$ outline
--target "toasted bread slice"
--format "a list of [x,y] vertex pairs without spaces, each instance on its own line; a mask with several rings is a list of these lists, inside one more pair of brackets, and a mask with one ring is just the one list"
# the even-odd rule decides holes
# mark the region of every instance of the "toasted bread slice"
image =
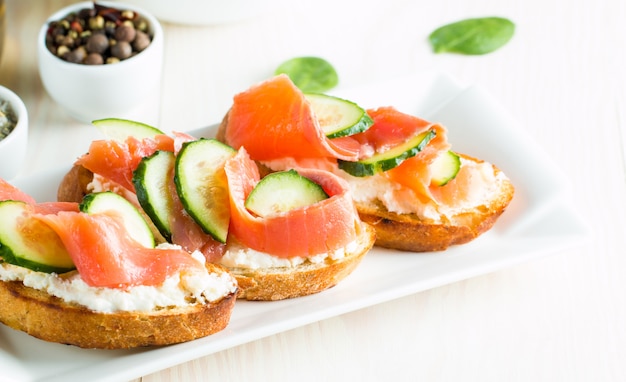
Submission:
[[[495,190],[471,208],[466,208],[452,216],[441,216],[438,220],[421,217],[417,214],[397,213],[388,211],[379,200],[355,201],[361,220],[373,226],[376,232],[376,246],[406,251],[421,252],[442,251],[452,245],[464,244],[471,241],[490,229],[505,210],[514,196],[514,187],[510,180],[503,175],[500,169],[492,165],[497,185],[491,189]],[[217,131],[216,139],[224,141],[229,116],[227,112]],[[467,155],[459,154],[465,160],[483,164],[483,161]],[[262,163],[258,166],[270,171]]]
[[352,273],[375,242],[375,231],[369,224],[362,224],[362,229],[357,240],[351,248],[346,250],[345,256],[334,260],[330,255],[318,263],[307,260],[300,264],[293,266],[269,267],[256,268],[225,265],[237,280],[239,288],[238,298],[249,300],[280,300],[314,294],[333,287]]
[[[236,298],[236,291],[225,295],[218,300],[208,303],[194,303],[181,307],[169,307],[146,312],[142,311],[118,311],[110,313],[98,312],[81,305],[53,296],[42,290],[27,286],[20,280],[13,281],[0,281],[0,322],[14,329],[22,331],[32,336],[47,341],[73,345],[83,348],[116,349],[125,349],[139,347],[165,345],[189,341],[215,333],[225,328],[229,322]],[[222,273],[227,272],[219,266],[208,264],[208,270],[213,273]],[[7,265],[0,262],[0,267]]]
[[[374,226],[377,234],[376,246],[407,251],[420,252],[441,251],[452,245],[464,244],[473,240],[491,228],[509,204],[514,195],[514,187],[508,178],[504,177],[501,172],[495,165],[491,165],[496,183],[491,192],[473,206],[447,216],[441,216],[439,220],[435,220],[421,217],[416,214],[402,214],[390,212],[377,200],[356,203],[361,220]],[[466,160],[482,164],[482,161],[465,155],[460,155]]]

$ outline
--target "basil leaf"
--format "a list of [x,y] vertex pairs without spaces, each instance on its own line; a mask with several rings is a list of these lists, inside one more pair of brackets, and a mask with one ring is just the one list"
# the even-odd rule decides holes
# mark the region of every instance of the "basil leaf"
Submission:
[[435,53],[441,53],[446,52],[470,55],[480,55],[492,52],[506,44],[513,36],[515,29],[515,24],[506,18],[494,17],[486,17],[484,18],[475,18],[467,19],[445,25],[432,32],[429,36],[429,40]]
[[338,76],[336,71],[332,65],[327,61],[321,58],[307,56],[309,57],[299,57],[293,58],[284,62],[276,69],[275,74],[287,74],[295,85],[304,92],[317,93],[323,93],[335,87],[338,83]]

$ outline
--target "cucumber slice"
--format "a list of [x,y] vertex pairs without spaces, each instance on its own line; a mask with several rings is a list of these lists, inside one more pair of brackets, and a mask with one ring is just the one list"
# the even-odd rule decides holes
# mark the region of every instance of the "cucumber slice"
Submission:
[[91,215],[113,211],[118,212],[123,219],[124,225],[127,231],[133,239],[145,247],[152,248],[155,246],[155,238],[149,226],[137,208],[123,197],[113,192],[101,192],[86,195],[80,205],[80,210]]
[[61,239],[51,227],[37,218],[31,217],[32,207],[26,203],[19,201],[8,200],[0,202],[0,257],[6,262],[36,271],[48,273],[63,273],[75,269],[74,264]]
[[169,187],[169,182],[174,170],[175,160],[175,156],[172,152],[164,151],[157,151],[150,156],[143,158],[133,174],[133,183],[138,200],[143,210],[147,214],[163,237],[171,243],[171,218],[173,206],[173,202]]
[[316,94],[311,93],[305,94],[305,98],[309,101],[318,120],[327,138],[335,138],[357,134],[366,130],[373,125],[373,121],[363,108],[350,101],[336,97],[323,94]]
[[227,160],[237,153],[234,149],[214,139],[200,139],[198,140],[184,143],[176,159],[175,170],[175,182],[178,195],[185,209],[205,233],[212,235],[218,241],[224,243],[227,236],[230,219],[229,192],[224,165]]
[[437,159],[430,165],[432,177],[431,180],[431,184],[438,186],[443,186],[451,180],[455,178],[460,169],[461,163],[460,157],[452,151],[448,150],[437,157]]
[[165,134],[157,128],[140,122],[116,118],[107,118],[92,121],[92,124],[96,126],[108,139],[124,142],[129,137],[134,137],[138,139],[151,138],[157,135]]
[[435,137],[436,133],[434,130],[429,130],[416,136],[404,143],[384,152],[376,154],[368,158],[358,161],[351,162],[351,161],[338,160],[338,164],[339,168],[354,176],[359,177],[370,176],[380,172],[386,171],[398,166],[405,160],[414,156],[419,152]]
[[249,194],[245,202],[245,206],[248,210],[257,215],[263,217],[267,217],[314,204],[329,197],[320,185],[307,178],[300,175],[294,170],[289,170],[269,174],[260,181]]

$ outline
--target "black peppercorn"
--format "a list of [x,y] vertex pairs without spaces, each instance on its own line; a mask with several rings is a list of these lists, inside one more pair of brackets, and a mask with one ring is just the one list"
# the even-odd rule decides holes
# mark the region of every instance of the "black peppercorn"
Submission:
[[64,57],[68,62],[77,63],[82,63],[86,57],[87,53],[85,48],[81,46],[67,53]]
[[120,41],[131,42],[135,39],[136,33],[134,26],[132,24],[130,25],[126,24],[122,24],[115,30],[115,34],[114,35],[116,40]]
[[107,37],[102,33],[97,33],[90,36],[87,40],[86,44],[86,48],[89,53],[97,53],[102,54],[108,49],[109,45],[109,41]]
[[133,47],[135,51],[140,52],[142,51],[150,45],[151,41],[150,42],[150,37],[145,33],[137,30],[135,39],[133,42]]
[[90,53],[85,60],[85,64],[90,65],[102,65],[104,62],[103,56],[97,53]]
[[111,47],[111,52],[112,56],[113,56],[120,59],[121,60],[125,59],[131,56],[132,52],[132,48],[130,44],[126,41],[119,41]]

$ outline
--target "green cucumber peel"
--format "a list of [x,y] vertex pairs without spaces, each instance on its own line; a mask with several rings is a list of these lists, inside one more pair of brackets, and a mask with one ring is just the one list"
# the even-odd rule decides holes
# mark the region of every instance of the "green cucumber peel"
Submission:
[[80,211],[91,215],[95,215],[109,211],[115,211],[121,216],[125,228],[132,238],[143,246],[149,248],[155,248],[155,238],[148,224],[139,210],[131,203],[122,196],[112,192],[111,191],[102,192],[87,194],[79,205]]
[[224,169],[225,162],[237,153],[233,148],[215,139],[206,139],[202,138],[198,140],[184,143],[176,158],[174,180],[176,187],[177,193],[186,211],[202,229],[205,233],[209,234],[219,242],[225,243],[227,238],[230,219],[229,196],[227,180]]
[[358,161],[352,161],[338,160],[338,164],[339,168],[353,176],[360,177],[371,176],[381,172],[387,171],[398,166],[407,159],[416,155],[425,148],[428,143],[436,136],[435,130],[429,130],[416,136],[403,144],[381,153],[376,154],[368,158]]
[[257,183],[246,199],[245,206],[248,210],[259,216],[266,217],[286,212],[311,205],[326,199],[329,197],[320,185],[308,178],[301,175],[295,170],[292,169],[268,174]]
[[305,93],[305,97],[309,102],[318,121],[326,137],[330,139],[353,135],[363,132],[370,128],[374,122],[364,109],[354,102],[337,97],[319,93]]
[[175,161],[175,157],[174,153],[167,151],[156,151],[155,153],[142,159],[136,170],[134,171],[132,180],[139,203],[144,211],[152,221],[155,226],[164,239],[170,242],[172,238],[171,221],[173,206],[173,201],[169,191],[169,185],[170,177],[174,170]]
[[455,178],[459,171],[461,166],[461,161],[459,155],[450,150],[448,150],[437,157],[434,162],[430,165],[432,177],[431,178],[431,184],[438,186],[444,186],[449,182]]
[[130,137],[133,137],[137,139],[153,138],[157,135],[162,135],[165,133],[153,126],[140,122],[125,119],[115,118],[106,118],[92,121],[92,124],[108,139],[124,142]]
[[[19,201],[8,200],[0,202],[0,260],[15,265],[30,269],[34,271],[49,273],[63,273],[73,270],[75,266],[62,241],[53,229],[43,222],[36,220],[29,221],[28,219],[37,219],[30,216],[31,210],[29,204]],[[30,236],[23,236],[23,224],[28,224],[27,230]]]

